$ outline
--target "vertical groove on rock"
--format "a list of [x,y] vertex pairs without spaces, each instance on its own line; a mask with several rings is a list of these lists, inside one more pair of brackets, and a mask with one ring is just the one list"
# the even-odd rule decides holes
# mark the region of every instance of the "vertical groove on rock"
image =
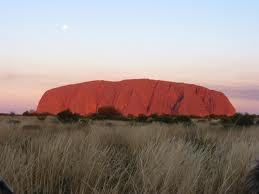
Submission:
[[[170,107],[170,111],[171,109],[171,103],[172,103],[170,98],[167,98],[166,101],[166,107]],[[167,93],[171,95],[172,93],[171,94],[172,83],[169,83],[168,92]]]
[[179,110],[180,106],[181,103],[184,98],[184,97],[183,93],[177,100],[172,109],[172,114],[179,114]]
[[125,107],[126,110],[124,111],[128,113],[129,112],[128,108],[134,92],[134,89],[132,89],[131,88],[130,93],[127,104]]
[[149,100],[148,105],[146,110],[146,114],[148,115],[152,104],[156,89],[159,83],[159,81],[156,81],[156,82],[153,88],[151,96]]
[[98,112],[100,101],[100,94],[99,96],[100,92],[99,92],[102,85],[102,81],[100,81],[97,88],[95,92],[96,100],[96,114]]

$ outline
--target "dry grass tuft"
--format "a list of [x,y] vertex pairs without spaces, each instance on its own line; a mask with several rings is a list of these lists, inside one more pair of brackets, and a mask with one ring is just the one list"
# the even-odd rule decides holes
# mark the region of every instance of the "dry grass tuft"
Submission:
[[22,118],[19,123],[14,124],[5,119],[1,118],[0,123],[0,173],[14,189],[15,193],[24,193],[28,194],[39,193],[141,193],[177,193],[182,194],[203,193],[207,194],[216,193],[243,193],[245,189],[245,179],[254,162],[259,155],[258,127],[236,130],[229,130],[212,127],[208,124],[204,127],[160,124],[158,123],[144,124],[116,121],[102,121],[88,122],[87,125],[81,124],[62,124],[52,117],[42,122],[34,118]]

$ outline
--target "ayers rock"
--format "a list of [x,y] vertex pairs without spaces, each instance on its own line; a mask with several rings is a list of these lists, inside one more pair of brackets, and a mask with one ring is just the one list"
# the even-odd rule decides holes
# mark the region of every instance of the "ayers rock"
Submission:
[[125,80],[116,82],[110,81],[93,81],[82,83],[64,86],[52,89],[46,92],[41,99],[37,108],[37,112],[42,113],[47,113],[56,114],[64,110],[68,109],[74,112],[82,115],[86,115],[97,112],[98,108],[108,106],[112,106],[126,116],[129,115],[137,115],[142,114],[146,115],[157,114],[182,115],[202,116],[213,115],[225,115],[230,116],[235,114],[235,109],[227,98],[223,93],[195,85],[182,83],[177,83],[165,81],[144,79],[135,79],[131,80]]

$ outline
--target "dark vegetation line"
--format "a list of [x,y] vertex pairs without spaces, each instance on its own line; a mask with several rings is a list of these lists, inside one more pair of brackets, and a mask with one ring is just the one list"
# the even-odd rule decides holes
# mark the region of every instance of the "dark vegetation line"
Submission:
[[[105,106],[103,107],[99,107],[96,113],[91,114],[83,116],[73,112],[68,109],[61,112],[56,115],[58,119],[62,122],[67,123],[82,121],[87,119],[96,120],[118,120],[125,121],[146,122],[144,123],[153,122],[159,122],[171,124],[176,123],[193,124],[193,119],[202,120],[219,120],[219,122],[224,128],[243,127],[248,127],[254,125],[259,125],[259,115],[245,113],[245,114],[240,113],[236,113],[235,115],[229,117],[227,116],[210,115],[205,117],[192,116],[176,115],[169,115],[165,114],[161,115],[155,114],[148,116],[141,114],[137,116],[131,115],[125,116],[120,112],[111,106]],[[13,112],[9,114],[0,114],[6,116],[36,116],[40,120],[44,120],[48,116],[56,116],[48,113],[37,113],[34,111],[26,111],[21,115],[17,115]]]

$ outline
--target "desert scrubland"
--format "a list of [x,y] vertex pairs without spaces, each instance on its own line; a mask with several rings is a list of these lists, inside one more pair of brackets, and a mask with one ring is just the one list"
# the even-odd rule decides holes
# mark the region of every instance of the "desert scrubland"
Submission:
[[41,121],[36,117],[14,116],[0,116],[0,174],[13,188],[16,193],[124,193],[177,193],[182,194],[203,193],[207,194],[216,193],[244,193],[246,186],[246,178],[259,156],[259,126],[232,128],[223,127],[218,120],[194,120],[194,125],[168,124],[156,122],[145,123],[130,121],[117,121],[105,120],[71,123],[63,124],[55,117],[49,116]]

